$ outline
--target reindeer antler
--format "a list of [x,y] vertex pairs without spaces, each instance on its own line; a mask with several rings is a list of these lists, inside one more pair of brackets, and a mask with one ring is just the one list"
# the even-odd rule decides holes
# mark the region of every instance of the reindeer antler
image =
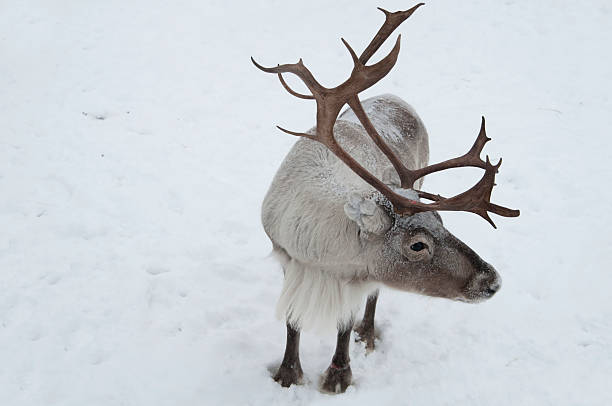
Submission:
[[[305,137],[322,143],[357,174],[387,198],[391,203],[395,212],[404,215],[411,215],[419,212],[435,210],[472,212],[482,217],[495,227],[488,214],[490,212],[507,217],[517,217],[521,212],[490,203],[490,196],[501,160],[496,165],[492,165],[487,157],[485,162],[479,157],[484,145],[491,139],[486,136],[484,116],[478,137],[469,151],[462,156],[414,170],[408,169],[394,152],[382,139],[363,110],[358,94],[372,86],[386,76],[396,63],[400,47],[400,35],[390,53],[374,65],[365,65],[369,59],[400,24],[414,13],[416,9],[425,3],[420,3],[410,9],[392,13],[380,8],[385,14],[385,22],[359,58],[344,38],[342,41],[350,54],[354,64],[350,77],[336,88],[327,88],[318,83],[301,59],[295,64],[286,64],[268,68],[260,65],[251,57],[253,64],[262,71],[277,74],[282,85],[290,94],[303,99],[315,99],[317,108],[315,134],[295,132],[278,127],[282,131],[292,135]],[[399,175],[402,188],[413,188],[415,181],[428,174],[451,168],[471,166],[484,169],[485,173],[478,183],[463,193],[447,198],[421,191],[417,191],[421,197],[435,202],[428,204],[409,199],[395,192],[356,161],[338,144],[333,135],[333,127],[340,111],[346,103],[350,106],[368,134],[389,160]],[[307,95],[296,92],[290,88],[283,78],[281,73],[291,73],[299,77],[312,94]]]

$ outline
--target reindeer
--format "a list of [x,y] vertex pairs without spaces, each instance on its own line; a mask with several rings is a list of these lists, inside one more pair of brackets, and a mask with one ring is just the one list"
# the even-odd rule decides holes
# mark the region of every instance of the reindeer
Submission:
[[[476,141],[465,155],[428,166],[428,135],[420,118],[409,105],[396,96],[384,95],[360,101],[358,94],[381,80],[395,65],[400,47],[400,35],[389,54],[373,65],[365,64],[397,27],[420,7],[421,3],[406,11],[390,12],[380,9],[385,15],[385,22],[359,58],[347,42],[342,39],[354,63],[350,78],[335,88],[323,87],[300,59],[297,63],[267,68],[250,59],[262,71],[276,74],[283,87],[295,97],[316,100],[316,126],[304,134],[277,127],[283,132],[300,137],[281,165],[263,202],[262,223],[284,272],[284,282],[276,314],[286,320],[287,339],[284,357],[274,379],[284,387],[301,383],[303,375],[299,358],[299,342],[301,329],[337,328],[337,346],[330,365],[321,378],[321,389],[330,392],[344,392],[352,379],[348,350],[356,313],[364,296],[367,300],[364,318],[356,330],[369,351],[375,347],[374,317],[379,288],[385,286],[419,294],[473,303],[491,298],[501,288],[501,279],[496,270],[444,227],[438,211],[465,211],[477,214],[495,226],[488,213],[515,218],[520,212],[490,203],[490,197],[501,160],[495,165],[479,157],[483,148],[490,139],[486,136],[484,116]],[[475,185],[463,193],[447,198],[420,190],[424,175],[456,167],[476,167],[484,170],[484,175]],[[284,80],[282,73],[295,74],[305,85],[311,94],[296,93]],[[338,117],[345,103],[350,107]]]

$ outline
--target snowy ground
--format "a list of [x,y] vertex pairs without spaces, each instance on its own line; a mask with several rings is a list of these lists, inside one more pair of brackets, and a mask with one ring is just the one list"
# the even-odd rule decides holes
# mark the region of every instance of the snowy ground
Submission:
[[[606,1],[431,1],[402,26],[402,50],[395,70],[364,97],[392,91],[414,105],[429,129],[433,162],[459,154],[474,140],[482,113],[493,141],[485,149],[492,157],[505,157],[493,196],[497,203],[522,209],[519,219],[496,218],[497,231],[473,214],[444,214],[447,227],[498,268],[504,278],[504,289],[488,303],[469,305],[383,290],[377,316],[384,337],[376,352],[366,357],[362,345],[350,348],[355,383],[344,395],[330,396],[317,391],[318,377],[330,361],[336,337],[302,335],[302,362],[308,383],[284,390],[269,377],[284,351],[284,325],[272,316],[282,277],[279,268],[266,257],[271,247],[259,223],[260,204],[272,176],[294,139],[273,129],[275,124],[302,131],[314,124],[314,104],[288,96],[273,76],[260,73],[249,62],[251,54],[267,65],[303,59],[323,84],[334,85],[346,78],[352,64],[338,37],[345,37],[359,53],[383,21],[375,6],[396,10],[415,4],[392,0],[377,3],[348,1],[268,2],[106,0],[102,1],[17,1],[0,3],[0,401],[2,405],[257,405],[313,404],[508,405],[612,405],[612,283],[610,238],[612,91],[612,6]],[[468,169],[426,179],[427,190],[449,194],[473,182],[480,175]]]

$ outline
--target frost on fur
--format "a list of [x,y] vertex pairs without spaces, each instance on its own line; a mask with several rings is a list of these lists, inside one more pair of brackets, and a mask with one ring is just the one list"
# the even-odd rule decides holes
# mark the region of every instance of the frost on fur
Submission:
[[363,197],[356,193],[354,193],[349,196],[348,202],[344,205],[344,210],[348,218],[357,223],[361,230],[367,234],[371,234],[380,235],[390,228],[391,224],[391,220],[382,208],[380,208],[373,200]]

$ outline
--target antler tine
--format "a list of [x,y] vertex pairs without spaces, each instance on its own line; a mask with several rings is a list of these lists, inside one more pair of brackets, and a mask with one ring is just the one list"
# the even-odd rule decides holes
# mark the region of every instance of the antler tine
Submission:
[[276,127],[280,130],[288,134],[296,136],[303,137],[315,140],[315,136],[311,134],[301,132],[297,132],[291,131],[277,125]]
[[466,155],[471,157],[476,162],[481,162],[484,166],[484,161],[479,157],[486,143],[492,139],[487,137],[486,133],[485,124],[485,118],[483,115],[481,118],[481,126],[476,140],[471,148]]
[[359,66],[363,66],[364,64],[360,62],[355,52],[352,48],[344,38],[341,38],[341,40],[349,52],[353,60],[354,64],[355,67]]
[[505,208],[507,207],[500,206],[493,203],[489,203],[489,206],[487,210],[498,215],[505,217],[518,217],[520,214],[520,210]]
[[307,95],[296,92],[290,88],[288,84],[285,81],[281,73],[276,74],[278,75],[279,80],[284,88],[292,95],[302,99],[315,99],[313,95]]
[[348,43],[343,38],[342,41],[349,51],[354,62],[354,67],[350,77],[343,83],[334,89],[344,97],[344,102],[347,103],[350,98],[372,86],[386,76],[395,65],[400,51],[401,36],[398,36],[395,44],[391,51],[382,59],[378,62],[372,65],[366,66],[357,58],[355,53]]
[[395,65],[397,61],[399,55],[401,39],[401,35],[398,35],[395,43],[391,51],[382,59],[376,63],[372,65],[364,66],[364,71],[366,71],[367,75],[377,77],[377,82],[381,78],[387,75],[390,71]]
[[288,64],[278,65],[277,67],[269,68],[263,66],[256,62],[252,56],[251,58],[252,63],[259,69],[268,73],[292,73],[299,77],[313,94],[314,95],[322,93],[325,89],[322,85],[318,83],[312,74],[304,64],[301,57],[298,62],[294,64]]
[[385,14],[385,21],[373,39],[363,52],[359,58],[360,62],[365,65],[367,62],[386,40],[399,25],[408,18],[420,7],[425,3],[420,3],[409,9],[404,11],[393,12],[393,13],[379,7],[377,8]]

